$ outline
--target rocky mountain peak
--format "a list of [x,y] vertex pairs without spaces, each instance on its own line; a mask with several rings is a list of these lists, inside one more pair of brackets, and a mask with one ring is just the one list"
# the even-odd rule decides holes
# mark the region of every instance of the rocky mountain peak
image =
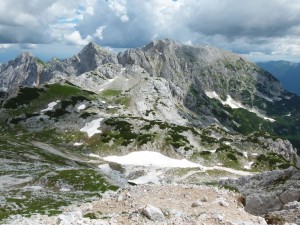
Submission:
[[175,41],[168,39],[159,39],[161,40],[156,40],[151,42],[142,48],[145,52],[146,51],[152,48],[160,49],[169,48],[174,48],[174,46],[178,45]]
[[15,93],[20,85],[24,85],[33,86],[37,85],[39,75],[43,67],[37,63],[37,59],[31,53],[27,52],[23,52],[23,53],[19,55],[16,59],[12,60],[7,63],[3,64],[1,68],[0,79],[0,91],[7,92],[11,94]]
[[[140,49],[131,49],[118,55],[119,62],[124,66],[134,64],[139,66],[146,70],[150,75],[155,76],[163,77],[171,82],[171,87],[174,87],[173,93],[177,93],[180,98],[186,98],[187,92],[185,92],[195,88],[200,93],[204,91],[216,91],[217,94],[225,97],[229,95],[240,101],[252,101],[254,95],[265,96],[270,99],[276,99],[282,94],[283,90],[278,80],[259,68],[254,64],[250,62],[238,55],[225,50],[220,49],[208,46],[193,46],[180,44],[168,39],[164,39],[152,42]],[[247,93],[248,99],[243,99],[243,93]],[[240,89],[235,85],[239,84]]]
[[54,59],[49,63],[43,74],[43,78],[42,83],[46,82],[52,79],[72,79],[72,77],[77,77],[87,72],[102,70],[100,67],[104,67],[109,64],[118,64],[116,55],[108,51],[94,43],[91,42],[85,46],[79,53],[70,58],[64,60],[60,60]]
[[99,46],[93,42],[88,43],[90,44],[85,45],[83,49],[81,50],[79,54],[93,53],[96,54],[99,52],[99,54],[102,50],[104,53],[104,49],[103,49]]
[[35,57],[31,54],[33,53],[27,52],[22,52],[14,61],[13,59],[13,63],[21,64],[29,62],[32,62],[33,61]]
[[113,63],[117,63],[116,57],[110,52],[102,48],[96,44],[92,42],[91,42],[85,46],[79,53],[77,56],[82,60],[85,60],[87,57],[90,60],[94,61],[94,63],[98,64]]
[[77,76],[89,71],[92,71],[96,69],[102,65],[111,63],[112,64],[118,64],[117,60],[116,55],[107,51],[99,46],[92,42],[91,42],[83,48],[78,54],[68,59],[61,62],[55,62],[52,67],[61,73],[65,73],[69,75],[75,75]]

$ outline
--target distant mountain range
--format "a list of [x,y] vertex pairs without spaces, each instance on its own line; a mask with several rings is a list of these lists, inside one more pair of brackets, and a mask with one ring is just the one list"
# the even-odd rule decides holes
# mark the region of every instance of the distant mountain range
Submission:
[[[0,178],[0,196],[4,196],[0,201],[0,221],[16,214],[27,215],[38,213],[59,214],[60,207],[76,202],[98,199],[101,193],[131,184],[155,183],[218,184],[220,177],[233,177],[300,166],[300,160],[296,148],[300,149],[300,97],[284,89],[277,78],[268,72],[238,55],[224,50],[212,47],[182,45],[171,40],[166,39],[152,42],[145,46],[117,54],[107,51],[93,43],[88,44],[77,55],[65,60],[54,59],[49,62],[43,62],[29,53],[24,53],[15,59],[0,65]],[[270,174],[263,175],[263,179],[268,179],[267,191],[258,197],[246,196],[246,205],[248,210],[259,205],[259,215],[282,208],[288,203],[299,199],[297,181],[298,168],[288,178],[285,172],[283,178]],[[176,162],[177,167],[171,169],[160,156],[165,156],[175,159],[187,159],[197,168],[183,168]],[[142,152],[133,164],[131,158],[124,160],[125,164],[115,161],[115,156],[128,155],[132,152]],[[279,191],[270,193],[269,185],[278,182],[283,183]],[[156,167],[149,159],[154,156],[164,167]],[[147,159],[149,166],[138,164]],[[280,192],[284,192],[282,200],[277,200]],[[162,153],[160,154],[147,153],[148,151]]]
[[257,65],[258,65],[272,74],[279,80],[285,89],[289,91],[297,94],[300,95],[300,63],[296,63],[287,61],[270,61],[268,62],[258,62]]

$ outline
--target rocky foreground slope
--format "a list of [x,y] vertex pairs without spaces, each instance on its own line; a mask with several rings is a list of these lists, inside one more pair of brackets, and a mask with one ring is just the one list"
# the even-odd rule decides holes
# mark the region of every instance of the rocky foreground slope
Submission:
[[239,194],[216,188],[204,186],[180,185],[142,185],[140,186],[135,186],[115,192],[107,193],[101,200],[79,206],[73,206],[66,208],[63,214],[51,217],[38,215],[27,219],[19,217],[15,217],[12,221],[6,223],[9,224],[19,225],[28,224],[73,224],[96,224],[100,225],[117,224],[179,224],[183,225],[202,224],[229,224],[233,225],[244,224],[249,224],[262,225],[267,224],[263,218],[251,215],[245,212],[243,207],[243,197]]
[[[253,218],[234,203],[237,195],[213,188],[198,187],[197,185],[219,186],[219,181],[225,178],[237,178],[266,171],[283,170],[292,167],[296,172],[300,164],[298,155],[300,124],[300,98],[284,90],[275,77],[235,54],[211,47],[199,47],[182,45],[169,40],[159,40],[140,48],[128,50],[117,55],[109,52],[92,43],[86,46],[80,53],[69,59],[63,60],[54,59],[46,64],[29,54],[24,54],[0,67],[1,108],[0,113],[0,169],[0,221],[15,215],[30,216],[37,214],[32,220],[56,221],[66,217],[81,218],[81,214],[96,217],[88,223],[115,221],[112,219],[105,219],[107,212],[79,209],[82,213],[66,215],[64,206],[88,202],[94,205],[100,204],[117,205],[115,218],[118,223],[133,223],[133,218],[152,223],[140,213],[142,208],[149,204],[161,209],[166,220],[180,223],[206,220],[207,224],[232,222],[234,209],[241,210],[241,220],[251,222]],[[142,193],[147,186],[130,187],[129,190],[136,190],[135,206],[123,209],[120,205],[130,203],[130,198],[116,201],[122,191],[113,194],[107,199],[100,199],[108,192],[134,184],[141,185],[150,183],[158,185],[149,187],[149,193],[155,192],[163,194],[171,192],[165,203],[156,205],[152,202],[139,202],[138,193]],[[192,199],[176,196],[186,204],[187,208],[183,210],[177,200],[172,198],[172,187],[180,192],[192,186]],[[203,190],[215,197],[197,207],[187,207],[202,198],[195,197]],[[292,176],[284,179],[290,181],[293,185],[279,186],[278,192],[292,191],[298,187]],[[225,187],[237,189],[245,195],[247,208],[247,193],[243,191],[244,181],[237,184],[233,182]],[[299,200],[296,194],[274,210],[283,210],[286,204]],[[228,199],[230,209],[219,205],[218,200],[220,196]],[[212,211],[202,216],[202,205],[206,211],[213,204]],[[176,210],[183,214],[168,214],[166,210]],[[175,205],[169,208],[163,205],[173,200]],[[253,192],[258,193],[260,182]],[[262,210],[261,216],[271,212]],[[21,225],[27,219],[19,218]],[[213,213],[222,208],[222,213]],[[287,217],[286,222],[293,222]],[[261,203],[262,208],[268,207]]]
[[235,188],[242,193],[245,198],[246,205],[245,208],[246,211],[255,215],[265,215],[269,222],[284,223],[285,220],[296,224],[300,224],[300,170],[295,168],[291,167],[284,170],[270,171],[249,177],[242,177],[236,180],[225,180],[224,184]]

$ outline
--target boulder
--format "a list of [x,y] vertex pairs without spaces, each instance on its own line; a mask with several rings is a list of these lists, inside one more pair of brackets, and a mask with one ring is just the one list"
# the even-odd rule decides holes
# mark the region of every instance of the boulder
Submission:
[[282,193],[281,193],[279,197],[282,202],[286,204],[287,203],[294,201],[299,201],[300,199],[300,190],[298,189],[289,189],[287,190]]
[[143,214],[149,219],[156,222],[161,222],[165,220],[165,218],[161,210],[160,209],[155,207],[151,205],[147,205],[142,211]]

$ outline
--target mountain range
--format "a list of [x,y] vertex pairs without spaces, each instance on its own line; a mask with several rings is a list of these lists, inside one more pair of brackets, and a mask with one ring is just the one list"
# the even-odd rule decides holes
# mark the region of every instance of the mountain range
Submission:
[[271,73],[278,79],[279,79],[284,88],[289,91],[297,94],[300,95],[300,63],[296,63],[287,61],[281,61],[283,60],[279,61],[259,62],[257,64],[264,69]]
[[[220,176],[235,178],[239,176],[300,166],[300,161],[296,151],[300,149],[300,97],[284,89],[277,78],[253,63],[234,53],[212,47],[182,45],[167,39],[152,42],[140,48],[127,50],[118,54],[112,53],[90,42],[82,51],[69,59],[61,60],[55,58],[49,62],[44,62],[29,53],[24,53],[12,61],[0,65],[0,80],[1,102],[0,121],[2,137],[0,139],[1,148],[0,153],[3,162],[0,180],[9,180],[0,191],[2,196],[6,196],[0,209],[0,220],[15,214],[30,215],[34,212],[53,214],[59,213],[60,206],[85,199],[87,201],[92,200],[102,192],[131,184],[178,182],[190,184],[218,184]],[[148,151],[161,153],[166,157],[188,160],[198,166],[189,169],[175,168],[156,168],[151,161],[146,169],[134,160],[134,166],[125,164],[123,160],[113,156],[123,156],[133,152],[141,152],[146,155]],[[295,189],[297,180],[292,179],[289,188]],[[43,210],[35,206],[40,204],[45,204]],[[256,201],[263,201],[267,199],[261,197]],[[298,192],[295,196],[292,201],[300,196]],[[211,176],[206,176],[208,170]]]

